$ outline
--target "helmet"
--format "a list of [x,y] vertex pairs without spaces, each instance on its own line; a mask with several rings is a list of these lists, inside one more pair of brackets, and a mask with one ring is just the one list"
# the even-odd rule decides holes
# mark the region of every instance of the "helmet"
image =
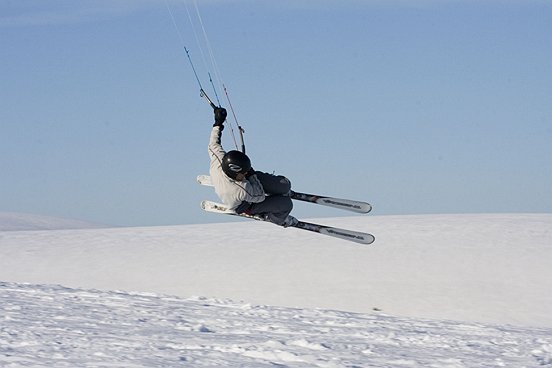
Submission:
[[237,174],[241,173],[246,174],[251,168],[251,162],[248,156],[244,152],[233,150],[228,152],[223,156],[222,163],[222,168],[225,174],[232,179],[236,179]]

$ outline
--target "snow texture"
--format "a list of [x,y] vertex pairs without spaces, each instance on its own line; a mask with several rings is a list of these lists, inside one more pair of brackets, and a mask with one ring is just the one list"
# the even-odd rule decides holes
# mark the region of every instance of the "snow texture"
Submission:
[[0,282],[3,315],[0,331],[0,367],[173,367],[182,366],[205,367],[418,367],[509,367],[552,366],[552,330],[405,318],[374,314],[359,314],[329,310],[274,307],[203,298],[183,299],[146,293],[107,292],[40,285],[18,284]]
[[259,367],[268,366],[313,367],[552,367],[552,266],[552,215],[544,214],[478,215],[368,216],[312,220],[321,223],[375,233],[377,240],[373,245],[366,246],[249,220],[232,223],[165,227],[32,231],[0,231],[0,367],[153,367],[200,366]]

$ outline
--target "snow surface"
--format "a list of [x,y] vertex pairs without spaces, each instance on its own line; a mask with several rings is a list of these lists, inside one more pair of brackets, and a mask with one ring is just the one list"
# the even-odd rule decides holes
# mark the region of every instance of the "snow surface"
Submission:
[[355,367],[552,367],[552,266],[552,215],[546,214],[478,215],[366,216],[312,220],[327,224],[371,232],[377,236],[374,245],[365,246],[311,233],[248,220],[232,223],[166,227],[0,232],[0,367],[78,367],[228,366]]
[[203,367],[275,367],[486,367],[523,367],[552,366],[552,337],[550,329],[526,328],[392,317],[378,314],[357,314],[330,310],[282,308],[203,298],[184,299],[145,293],[104,292],[95,290],[70,289],[58,286],[19,284],[0,282],[0,292],[2,312],[0,334],[0,367]]

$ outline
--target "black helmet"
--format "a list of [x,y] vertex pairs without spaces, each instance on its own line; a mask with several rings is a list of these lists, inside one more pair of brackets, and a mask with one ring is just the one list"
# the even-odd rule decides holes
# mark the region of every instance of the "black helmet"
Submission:
[[228,152],[223,156],[222,163],[222,168],[225,174],[230,178],[235,179],[239,173],[246,174],[251,168],[251,162],[247,155],[240,151],[233,150]]

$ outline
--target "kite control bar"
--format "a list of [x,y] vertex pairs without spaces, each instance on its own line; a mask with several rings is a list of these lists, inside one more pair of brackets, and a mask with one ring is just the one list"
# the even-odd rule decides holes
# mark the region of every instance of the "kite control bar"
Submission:
[[202,87],[200,90],[200,97],[202,97],[206,99],[206,100],[210,105],[213,109],[216,109],[217,107],[212,101],[203,89]]

